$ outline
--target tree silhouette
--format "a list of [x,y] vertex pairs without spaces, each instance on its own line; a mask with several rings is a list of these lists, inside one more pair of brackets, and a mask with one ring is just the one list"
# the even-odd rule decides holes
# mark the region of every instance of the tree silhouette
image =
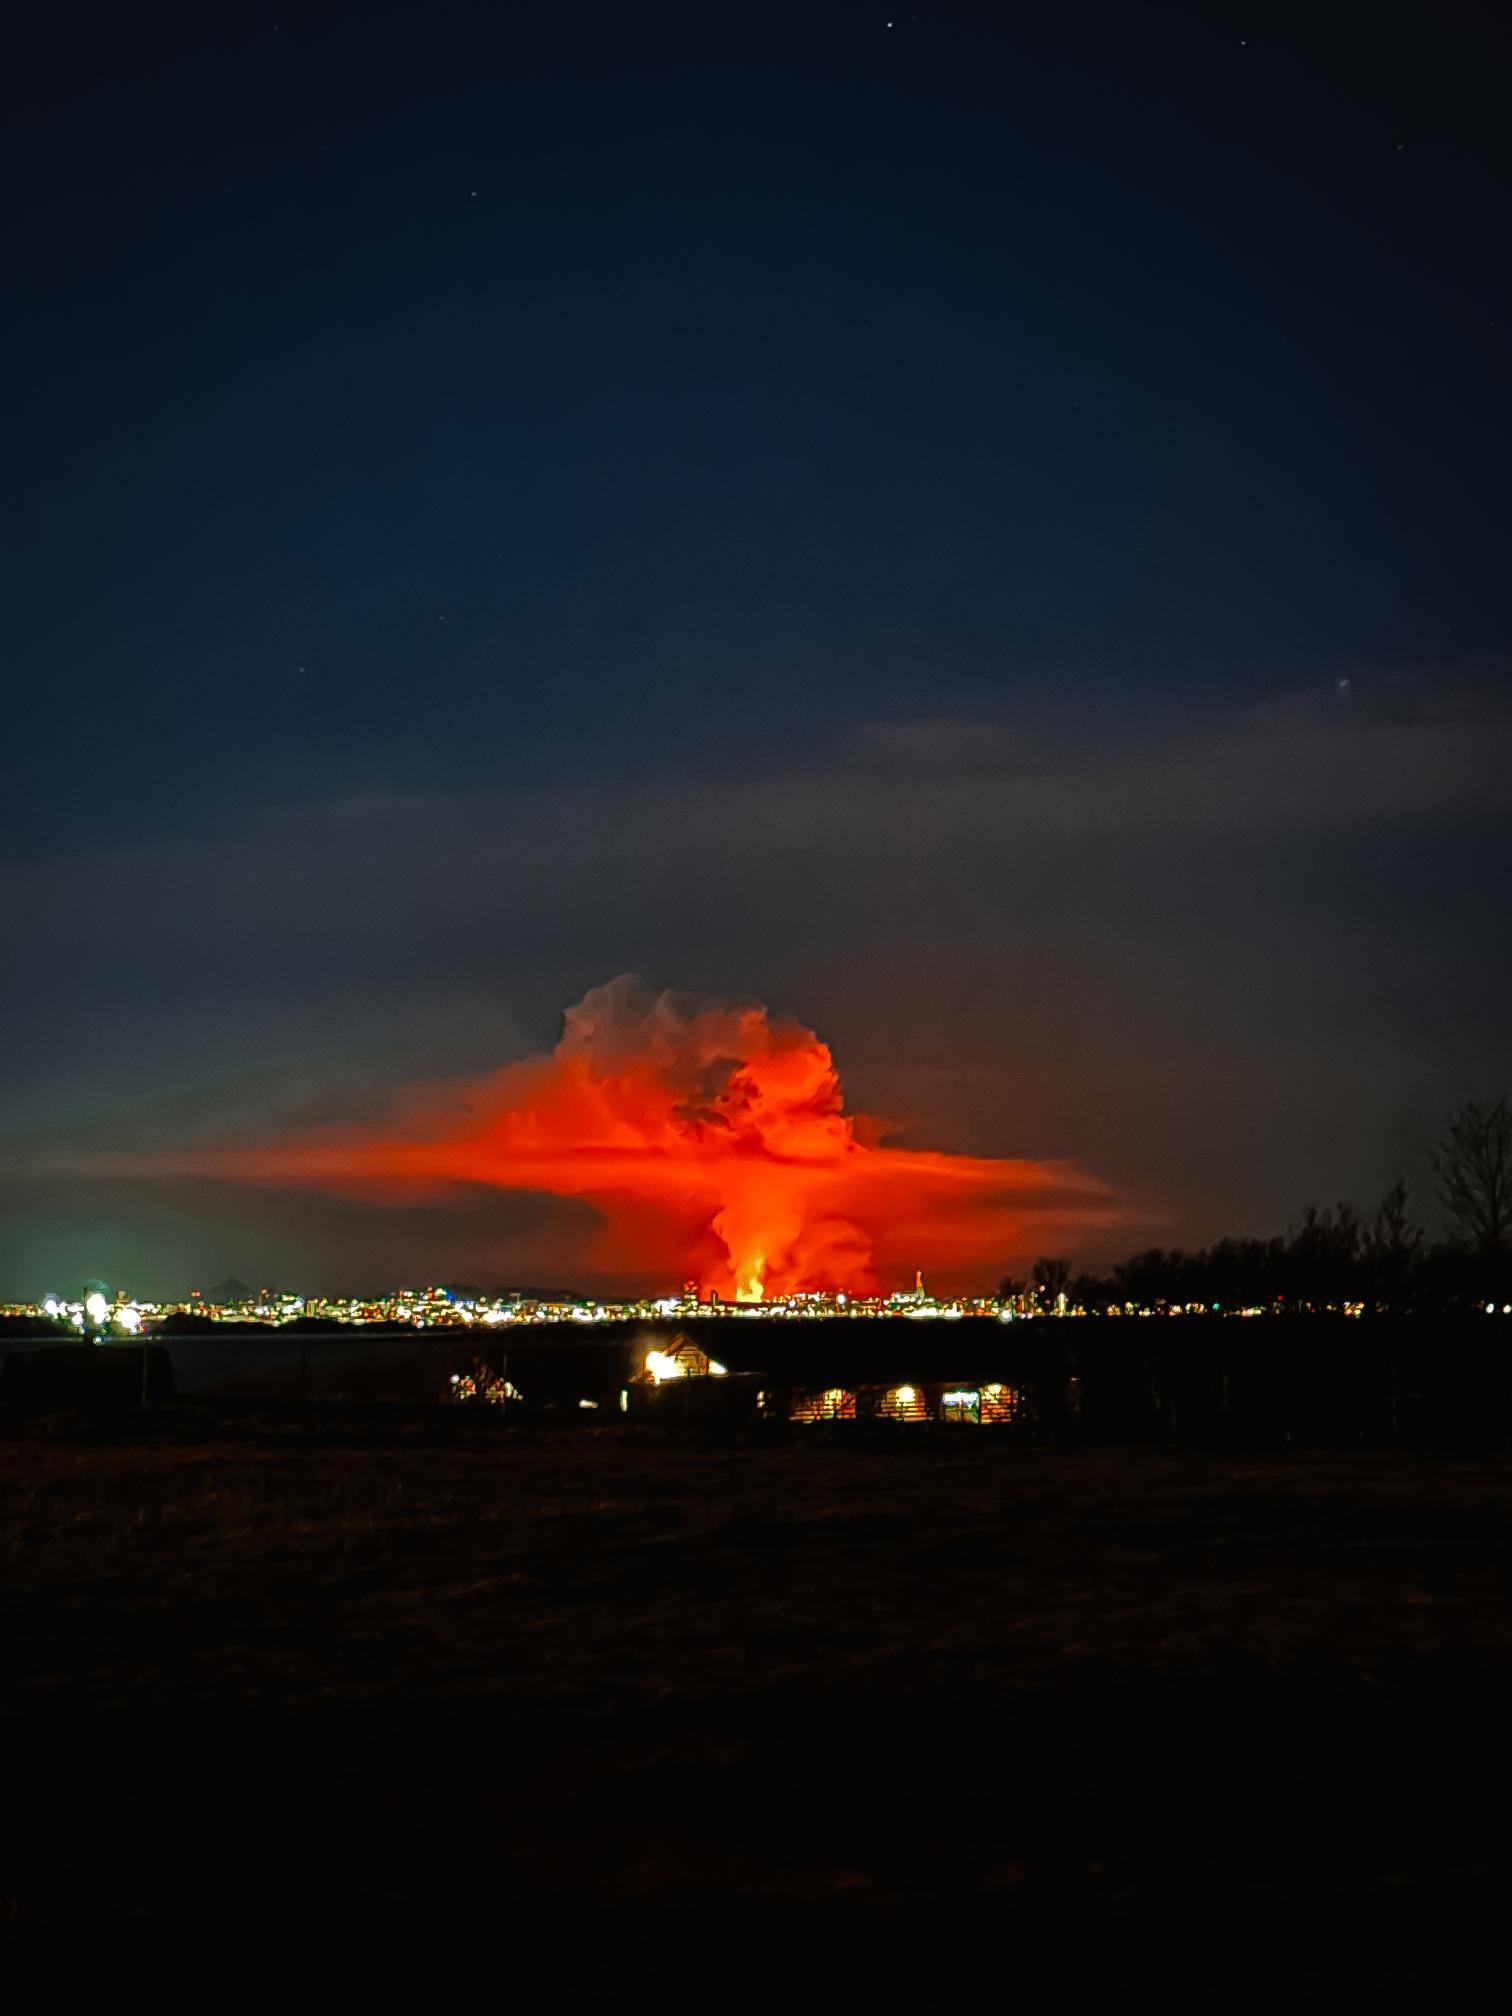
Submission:
[[1070,1280],[1067,1292],[1070,1304],[1089,1312],[1102,1313],[1116,1299],[1112,1284],[1106,1278],[1083,1271]]
[[[1410,1212],[1407,1185],[1400,1178],[1386,1191],[1368,1222],[1346,1200],[1326,1209],[1310,1204],[1286,1238],[1224,1238],[1197,1252],[1151,1247],[1115,1265],[1110,1280],[1072,1270],[1067,1260],[1042,1256],[1032,1267],[1031,1292],[1043,1309],[1065,1292],[1070,1309],[1102,1314],[1111,1304],[1130,1309],[1223,1313],[1248,1310],[1287,1314],[1364,1305],[1378,1311],[1448,1311],[1512,1300],[1512,1103],[1506,1095],[1494,1102],[1469,1102],[1451,1113],[1434,1160],[1435,1186],[1456,1236],[1431,1246]],[[1021,1296],[1026,1284],[1010,1277],[999,1288],[1005,1300]]]
[[1136,1307],[1152,1306],[1173,1300],[1181,1266],[1180,1253],[1169,1254],[1157,1246],[1132,1256],[1114,1269],[1114,1277],[1120,1299]]
[[1070,1278],[1070,1263],[1063,1258],[1040,1257],[1033,1265],[1032,1274],[1035,1287],[1045,1299],[1053,1303],[1065,1292]]
[[1310,1305],[1331,1305],[1354,1299],[1359,1283],[1362,1228],[1357,1214],[1351,1205],[1342,1202],[1332,1211],[1307,1206],[1300,1225],[1291,1235],[1287,1251],[1287,1269],[1290,1279],[1290,1291],[1297,1301]]
[[1407,1185],[1400,1178],[1382,1197],[1366,1241],[1365,1258],[1371,1301],[1393,1308],[1405,1308],[1412,1302],[1421,1268],[1423,1232],[1409,1217]]
[[1447,1131],[1433,1156],[1435,1190],[1459,1242],[1481,1256],[1505,1256],[1512,1247],[1512,1112],[1505,1094],[1495,1102],[1466,1102],[1450,1115]]

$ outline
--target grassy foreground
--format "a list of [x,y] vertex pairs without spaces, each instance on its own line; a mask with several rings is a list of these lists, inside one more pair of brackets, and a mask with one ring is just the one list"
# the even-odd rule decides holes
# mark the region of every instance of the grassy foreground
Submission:
[[617,1426],[536,1438],[455,1416],[214,1419],[185,1410],[135,1430],[11,1422],[0,1431],[7,1818],[0,1850],[0,1922],[24,1939],[85,1915],[153,1930],[251,1916],[267,1936],[338,1916],[420,1942],[481,1901],[498,1936],[527,1943],[575,1926],[572,1973],[590,1984],[661,1980],[669,1958],[775,1970],[824,1963],[859,1980],[1047,1967],[1092,1986],[1159,1982],[1168,2006],[1222,2007],[1264,1977],[1294,1994],[1366,1993],[1409,1975],[1444,1985],[1484,1955],[1512,1897],[1507,1825],[1512,1469],[1498,1463],[1361,1455],[1253,1459],[1028,1449],[981,1434],[905,1430],[886,1447],[801,1435],[743,1447],[687,1446]]

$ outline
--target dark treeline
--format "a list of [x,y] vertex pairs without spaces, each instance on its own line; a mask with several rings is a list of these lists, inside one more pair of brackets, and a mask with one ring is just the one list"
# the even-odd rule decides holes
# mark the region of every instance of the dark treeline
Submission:
[[1286,1236],[1225,1239],[1194,1253],[1155,1247],[1131,1256],[1106,1277],[1073,1272],[1065,1259],[1041,1258],[1026,1281],[1005,1278],[1001,1291],[1052,1309],[1063,1294],[1068,1307],[1094,1313],[1112,1309],[1267,1310],[1279,1313],[1361,1306],[1367,1310],[1401,1313],[1456,1311],[1512,1300],[1512,1111],[1505,1096],[1494,1102],[1470,1102],[1451,1115],[1433,1159],[1434,1195],[1444,1218],[1445,1235],[1432,1243],[1414,1214],[1405,1182],[1394,1182],[1368,1217],[1346,1201],[1329,1208],[1309,1206]]

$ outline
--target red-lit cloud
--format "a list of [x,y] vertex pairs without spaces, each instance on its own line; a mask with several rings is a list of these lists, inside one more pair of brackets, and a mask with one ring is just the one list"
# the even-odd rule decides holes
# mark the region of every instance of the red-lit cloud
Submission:
[[603,1226],[588,1261],[596,1270],[660,1288],[693,1276],[708,1290],[749,1299],[816,1287],[857,1293],[907,1280],[918,1265],[948,1284],[988,1286],[1009,1262],[1110,1218],[1104,1188],[1064,1164],[968,1156],[885,1145],[879,1123],[847,1112],[830,1050],[812,1031],[753,1006],[694,1003],[623,977],[591,991],[566,1013],[564,1034],[551,1055],[513,1063],[477,1081],[409,1093],[383,1129],[317,1129],[270,1142],[154,1159],[158,1170],[293,1187],[407,1193],[462,1182],[585,1200]]

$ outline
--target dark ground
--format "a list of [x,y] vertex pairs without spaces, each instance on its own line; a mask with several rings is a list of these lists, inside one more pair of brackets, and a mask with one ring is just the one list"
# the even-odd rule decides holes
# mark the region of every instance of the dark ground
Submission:
[[0,1425],[7,1749],[0,1908],[14,1938],[49,1943],[82,1918],[126,1938],[236,1922],[263,1943],[334,1922],[399,1945],[449,1938],[462,1922],[519,1966],[546,1949],[566,1981],[610,1991],[732,1968],[743,1982],[836,1976],[901,1987],[1050,1969],[1060,2005],[1151,1986],[1168,2007],[1230,2007],[1262,1994],[1351,2004],[1420,1982],[1451,1999],[1499,1951],[1512,1893],[1508,1751],[1512,1465],[1367,1454],[1244,1458],[1034,1450],[984,1431],[908,1430],[881,1444],[812,1431],[730,1447],[679,1445],[622,1427],[540,1437],[463,1413],[215,1416],[180,1407],[135,1427],[14,1420]]

